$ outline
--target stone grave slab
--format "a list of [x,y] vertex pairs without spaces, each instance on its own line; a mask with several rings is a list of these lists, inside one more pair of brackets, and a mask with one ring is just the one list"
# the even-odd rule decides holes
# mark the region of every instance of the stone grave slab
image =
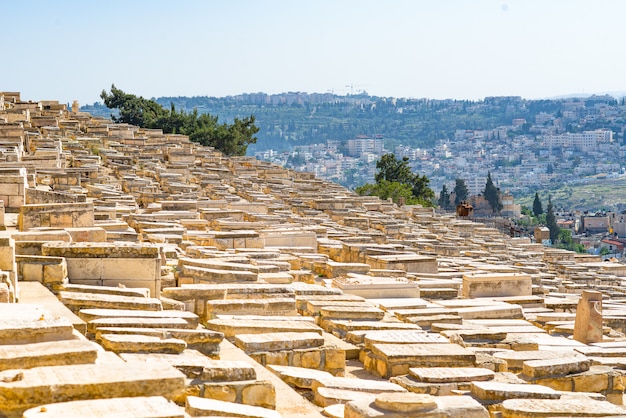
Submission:
[[532,384],[522,384],[506,383],[494,381],[486,381],[482,382],[472,382],[471,392],[472,396],[485,403],[500,403],[507,399],[560,399],[561,393],[551,388],[545,386]]
[[109,398],[135,396],[160,396],[171,397],[176,393],[184,389],[185,381],[184,374],[173,368],[161,367],[155,368],[134,366],[128,362],[120,365],[109,364],[103,365],[96,364],[40,367],[29,369],[16,369],[0,372],[0,410],[11,416],[15,416],[30,408],[57,401],[80,400],[95,398]]
[[240,381],[205,381],[202,385],[201,393],[203,398],[208,398],[223,401],[233,402],[239,404],[248,405],[272,409],[276,409],[276,391],[271,382],[262,380],[242,380]]
[[219,353],[219,344],[223,341],[224,335],[221,333],[204,329],[183,329],[161,328],[138,328],[116,327],[100,327],[96,329],[95,336],[96,341],[99,341],[101,334],[137,334],[155,336],[161,338],[176,338],[182,340],[187,344],[187,348],[196,350],[210,357]]
[[261,320],[253,322],[245,320],[229,319],[214,319],[206,321],[205,326],[209,329],[223,333],[226,338],[233,338],[237,335],[242,334],[259,334],[277,332],[315,332],[321,334],[323,330],[311,322],[285,319],[281,320],[274,316],[275,320]]
[[538,350],[534,351],[503,351],[494,354],[494,357],[505,361],[507,365],[507,369],[510,371],[522,371],[524,362],[535,360],[555,360],[565,357],[574,356],[584,360],[586,356],[579,355],[573,350],[566,351],[556,350],[548,351],[550,350]]
[[367,306],[325,306],[321,308],[319,312],[322,319],[345,319],[368,320],[378,321],[384,319],[385,312],[371,305]]
[[399,322],[368,321],[348,320],[339,320],[334,319],[330,320],[326,320],[323,325],[326,330],[342,338],[350,331],[363,330],[420,330],[421,328],[414,324]]
[[323,407],[327,407],[331,405],[346,404],[347,402],[361,400],[372,401],[376,398],[376,393],[361,392],[363,391],[342,389],[323,387],[319,387],[314,392],[313,402],[317,405]]
[[0,345],[9,344],[20,344],[64,340],[70,339],[74,338],[72,325],[69,320],[63,317],[56,317],[39,305],[33,304],[20,304],[0,303],[0,310]]
[[121,317],[126,318],[181,318],[187,321],[191,328],[196,328],[199,324],[199,317],[195,314],[191,312],[174,310],[148,311],[117,309],[82,309],[78,312],[78,316],[87,322],[97,319],[104,318],[117,318]]
[[428,418],[443,417],[484,418],[489,418],[489,412],[481,405],[476,401],[470,397],[464,396],[445,396],[431,397],[426,400],[419,394],[404,394],[398,400],[386,398],[384,402],[379,401],[378,396],[374,402],[368,400],[352,401],[347,403],[344,409],[345,410],[344,417],[349,418],[369,418],[386,416],[393,417],[399,417],[416,416]]
[[528,360],[523,363],[522,373],[527,376],[533,378],[539,378],[558,375],[564,375],[584,372],[590,369],[591,364],[590,360],[577,355],[576,357],[562,357],[554,359],[540,360]]
[[71,292],[61,291],[58,296],[64,304],[73,312],[77,312],[82,309],[97,308],[123,309],[134,310],[141,310],[158,311],[162,310],[162,305],[160,300],[155,298],[150,298],[101,294],[89,293]]
[[390,344],[410,344],[414,343],[425,344],[444,344],[449,343],[449,340],[445,337],[439,334],[429,333],[419,330],[382,330],[380,331],[367,331],[364,335],[364,340],[365,348],[372,350],[372,345],[381,343]]
[[525,418],[590,417],[626,416],[626,409],[622,406],[613,404],[606,401],[595,400],[590,398],[574,398],[566,397],[559,399],[510,399],[502,401],[502,413],[504,418]]
[[229,402],[192,396],[186,397],[186,404],[185,408],[186,412],[192,416],[211,416],[218,417],[222,416],[237,417],[262,418],[282,418],[282,415],[276,411],[269,409],[256,406],[245,405]]
[[481,368],[451,367],[422,367],[418,368],[409,368],[409,375],[419,381],[431,383],[451,383],[493,380],[495,375],[493,371],[487,369]]
[[188,322],[181,318],[127,318],[122,317],[118,318],[103,318],[90,321],[87,325],[87,330],[88,334],[95,335],[98,328],[104,327],[149,328],[170,328],[189,329],[190,327]]
[[325,341],[324,337],[317,333],[313,332],[283,332],[281,333],[251,334],[241,334],[235,336],[235,345],[243,350],[247,352],[274,351],[304,349],[314,347],[321,347]]
[[470,307],[457,309],[457,315],[465,320],[472,319],[523,319],[523,309],[520,305],[500,304],[493,304],[495,305],[480,307]]
[[130,334],[100,334],[100,343],[106,350],[118,353],[163,353],[176,354],[181,353],[187,347],[186,343],[182,340],[174,338],[162,338],[154,336]]
[[137,362],[147,364],[155,364],[159,362],[164,362],[184,373],[187,378],[197,378],[202,375],[204,368],[212,365],[214,361],[200,352],[192,349],[187,349],[178,354],[148,353],[120,353],[118,356],[127,362]]
[[91,417],[120,417],[124,416],[131,417],[154,418],[186,418],[185,410],[162,396],[144,396],[142,397],[110,398],[111,399],[94,399],[46,404],[24,411],[23,418],[38,418],[44,416],[48,418]]
[[0,345],[0,371],[11,369],[23,369],[36,367],[62,365],[83,364],[95,363],[100,347],[94,343],[89,341],[77,339],[14,345]]
[[257,314],[283,316],[296,315],[295,298],[264,298],[262,299],[237,299],[215,300],[207,300],[205,314],[207,318],[211,318],[219,314],[230,314],[234,315],[241,314]]
[[328,372],[322,370],[310,369],[306,368],[280,365],[267,365],[266,367],[288,384],[293,387],[299,388],[312,389],[313,381],[322,378],[332,378],[333,376]]
[[315,391],[321,387],[337,389],[348,390],[370,393],[397,392],[406,392],[406,390],[400,386],[387,381],[377,380],[356,379],[347,377],[319,377],[314,380],[312,384],[312,389]]
[[334,300],[330,301],[325,299],[321,300],[316,299],[314,300],[308,300],[304,312],[308,315],[314,316],[319,315],[322,308],[331,307],[353,307],[374,308],[372,305],[364,301],[354,300],[347,301],[339,300]]
[[404,298],[383,298],[367,299],[368,302],[374,305],[387,312],[394,311],[400,309],[422,309],[428,307],[428,302],[420,298],[414,298],[406,297]]

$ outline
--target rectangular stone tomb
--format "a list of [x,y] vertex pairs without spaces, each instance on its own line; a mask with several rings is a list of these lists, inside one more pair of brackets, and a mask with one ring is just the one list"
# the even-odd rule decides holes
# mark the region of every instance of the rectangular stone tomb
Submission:
[[360,320],[337,320],[333,319],[324,321],[323,327],[328,331],[341,338],[345,337],[348,332],[359,330],[420,330],[421,328],[414,324],[399,322],[389,322]]
[[0,372],[0,410],[10,416],[19,416],[25,410],[43,404],[73,400],[135,396],[164,396],[170,398],[185,387],[185,376],[175,368],[158,366],[158,369],[143,365],[138,366],[128,363],[116,365],[112,364],[100,365],[96,364],[40,367],[29,369],[16,369]]
[[563,357],[554,359],[540,360],[528,360],[523,363],[522,373],[525,375],[532,378],[538,378],[550,376],[563,375],[585,372],[591,367],[591,360],[578,356],[576,357]]
[[560,399],[561,393],[553,389],[546,386],[531,384],[517,384],[492,381],[481,381],[479,382],[473,382],[471,390],[472,396],[484,403],[499,403],[507,399]]
[[560,417],[607,417],[611,416],[624,417],[624,407],[620,405],[615,405],[609,402],[600,400],[596,400],[586,397],[575,397],[567,398],[563,397],[560,399],[510,399],[502,401],[503,418],[545,418],[549,417],[553,418]]
[[243,334],[235,336],[235,345],[243,350],[247,352],[278,351],[286,350],[303,349],[315,347],[320,347],[324,344],[325,340],[320,334],[313,332],[283,332],[279,333],[253,334]]
[[369,320],[378,321],[384,319],[384,311],[381,310],[373,306],[369,305],[370,306],[325,306],[320,309],[320,315],[322,319],[346,319]]
[[29,368],[47,366],[82,364],[86,364],[95,363],[99,346],[93,342],[77,339],[14,345],[0,345],[0,371],[11,369]]
[[409,368],[409,374],[410,376],[421,382],[436,383],[452,383],[478,381],[486,381],[494,379],[495,373],[489,369],[480,368],[450,367],[425,367],[423,368]]
[[532,280],[530,275],[521,273],[490,273],[485,274],[471,274],[463,275],[462,295],[466,298],[487,297],[522,296],[528,296],[532,295]]
[[295,298],[264,298],[262,299],[237,299],[215,300],[208,300],[206,303],[206,310],[205,312],[206,318],[212,318],[220,314],[229,314],[236,315],[240,314],[288,316],[297,314],[295,306]]
[[365,348],[372,350],[373,344],[448,344],[450,340],[439,334],[433,333],[429,333],[419,330],[384,330],[380,331],[368,331],[364,336]]
[[61,291],[59,297],[64,304],[73,312],[77,312],[82,309],[97,309],[101,308],[112,309],[143,310],[158,311],[162,310],[162,305],[160,299],[152,298],[134,297],[113,295],[89,293],[67,292]]
[[421,417],[427,418],[446,417],[481,418],[489,418],[490,414],[480,403],[468,396],[433,396],[418,394],[386,394],[384,398],[380,395],[373,400],[358,400],[346,403],[344,417],[380,417],[384,416]]
[[23,415],[24,418],[39,418],[44,414],[48,418],[85,417],[107,417],[119,416],[150,418],[185,418],[186,416],[184,409],[178,406],[171,401],[162,396],[143,396],[141,397],[111,398],[109,399],[93,399],[47,404],[26,410]]
[[211,356],[219,353],[219,344],[223,341],[224,335],[221,333],[204,329],[184,329],[162,328],[141,328],[119,327],[98,327],[95,333],[96,341],[100,341],[100,335],[105,334],[138,334],[158,337],[163,339],[168,338],[174,338],[182,340],[186,343],[188,349],[192,349]]
[[410,367],[473,367],[475,364],[476,356],[472,351],[455,344],[373,344],[371,351],[364,360],[364,364],[366,369],[379,375],[386,378],[399,375],[408,374]]
[[281,414],[273,410],[261,407],[240,404],[212,399],[201,398],[189,395],[186,399],[186,405],[185,409],[188,414],[192,416],[213,416],[218,417],[222,416],[237,417],[264,418],[281,418]]
[[69,320],[63,317],[58,317],[53,315],[39,305],[23,304],[16,304],[0,303],[0,344],[20,344],[73,339],[73,327]]
[[90,321],[87,325],[87,333],[95,335],[98,329],[102,327],[149,328],[164,328],[185,329],[189,329],[191,328],[188,322],[181,318],[123,318],[103,318]]
[[321,334],[323,330],[316,325],[307,321],[289,320],[261,320],[252,322],[243,320],[231,319],[214,319],[206,321],[205,326],[209,329],[223,333],[226,338],[233,338],[237,335],[242,334],[258,334],[276,332],[315,332]]
[[[494,358],[506,361],[508,371],[521,371],[523,368],[524,362],[535,360],[557,360],[564,357],[576,356],[576,353],[572,350],[565,351],[561,350],[532,350],[528,351],[505,351],[494,353]],[[584,360],[586,356],[580,355],[579,359]]]
[[187,311],[169,310],[154,311],[138,310],[114,309],[82,309],[78,312],[78,316],[82,319],[87,322],[97,319],[106,318],[160,318],[180,318],[186,320],[189,324],[190,328],[196,328],[199,324],[199,318],[196,314]]
[[167,353],[176,354],[180,353],[187,347],[186,343],[182,340],[174,338],[162,338],[154,336],[127,334],[101,334],[99,338],[100,343],[105,350],[117,353],[129,352],[132,353]]

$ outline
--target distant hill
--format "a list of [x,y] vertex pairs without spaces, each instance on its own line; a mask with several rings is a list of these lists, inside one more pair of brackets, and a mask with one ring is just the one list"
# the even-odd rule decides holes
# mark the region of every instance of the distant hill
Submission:
[[[626,176],[622,176],[615,178],[591,178],[584,179],[579,182],[566,184],[559,187],[548,190],[543,190],[538,192],[545,209],[547,205],[549,194],[552,198],[552,202],[558,210],[587,210],[592,207],[598,210],[603,209],[613,211],[619,211],[626,210]],[[515,197],[516,203],[532,208],[534,193],[525,196]]]

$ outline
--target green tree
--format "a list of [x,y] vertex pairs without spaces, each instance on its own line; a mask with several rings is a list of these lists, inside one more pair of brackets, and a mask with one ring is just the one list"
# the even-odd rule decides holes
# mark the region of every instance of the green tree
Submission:
[[356,190],[358,194],[376,195],[382,198],[392,197],[393,196],[382,197],[388,194],[390,188],[398,188],[394,183],[403,185],[402,190],[408,187],[411,191],[412,199],[405,202],[408,204],[419,204],[430,207],[434,206],[435,193],[428,186],[429,180],[425,175],[421,176],[412,172],[410,167],[408,158],[406,156],[401,160],[397,159],[393,153],[384,154],[376,164],[377,172],[375,176],[376,184],[367,184]]
[[362,196],[377,196],[384,200],[391,198],[393,202],[399,205],[403,203],[408,205],[421,204],[419,200],[413,196],[411,185],[382,180],[374,184],[368,183],[355,189],[356,193]]
[[175,133],[188,135],[190,140],[205,146],[213,147],[227,155],[245,155],[248,145],[255,143],[257,139],[254,135],[260,130],[255,124],[254,114],[242,119],[235,118],[232,124],[218,124],[218,117],[207,114],[199,114],[195,109],[191,112],[177,111],[172,103],[169,110],[164,108],[154,100],[149,100],[126,93],[112,85],[110,94],[103,90],[101,96],[106,106],[110,109],[115,109],[119,110],[119,116],[110,115],[115,123],[127,123],[141,127],[156,129],[161,129],[165,134]]
[[533,203],[533,214],[538,217],[540,215],[544,213],[543,209],[542,204],[539,197],[538,192],[536,192]]
[[454,194],[455,192],[455,200],[454,202],[455,206],[460,204],[463,201],[467,199],[469,193],[468,189],[464,180],[462,179],[457,178],[455,181]]
[[494,184],[492,180],[490,172],[488,172],[488,176],[483,194],[485,198],[488,202],[494,213],[498,213],[501,211],[502,207],[500,191]]
[[546,225],[550,232],[550,239],[554,245],[557,241],[559,236],[560,228],[557,223],[551,199],[549,195],[546,217]]
[[450,205],[450,195],[447,189],[447,187],[444,183],[440,192],[438,202],[439,207],[445,210],[448,210]]

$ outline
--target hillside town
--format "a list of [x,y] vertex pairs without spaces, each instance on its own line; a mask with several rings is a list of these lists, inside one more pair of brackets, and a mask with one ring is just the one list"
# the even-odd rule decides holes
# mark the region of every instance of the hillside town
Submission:
[[[584,182],[590,178],[611,178],[623,176],[626,169],[623,162],[626,149],[624,143],[626,106],[611,96],[594,96],[587,98],[559,99],[531,102],[518,97],[492,97],[476,103],[459,102],[451,100],[429,100],[437,112],[453,112],[462,106],[464,116],[489,111],[490,107],[511,109],[508,124],[485,129],[461,129],[441,133],[441,137],[433,147],[417,148],[401,144],[385,146],[385,138],[379,135],[363,134],[347,141],[325,140],[318,143],[297,146],[291,151],[282,153],[269,149],[255,153],[256,158],[274,162],[299,171],[313,172],[318,177],[354,187],[372,180],[376,171],[373,163],[385,153],[393,153],[399,157],[409,157],[414,170],[429,177],[433,191],[439,192],[444,184],[452,190],[455,179],[463,179],[471,195],[478,195],[483,191],[488,172],[492,175],[494,182],[503,190],[518,196],[545,189],[553,185]],[[515,117],[516,113],[537,103],[545,105],[545,111],[535,112],[533,121]],[[397,112],[409,113],[408,109],[398,107]],[[371,101],[363,99],[363,105],[372,105]]]
[[[371,196],[362,196],[308,172],[297,171],[251,157],[227,157],[216,149],[198,145],[186,136],[120,123],[79,111],[79,104],[26,100],[17,92],[0,92],[0,417],[140,416],[147,418],[182,417],[441,417],[500,418],[625,416],[626,312],[626,264],[552,247],[529,237],[515,237],[473,220],[418,205],[399,205]],[[582,228],[601,228],[603,220]]]

